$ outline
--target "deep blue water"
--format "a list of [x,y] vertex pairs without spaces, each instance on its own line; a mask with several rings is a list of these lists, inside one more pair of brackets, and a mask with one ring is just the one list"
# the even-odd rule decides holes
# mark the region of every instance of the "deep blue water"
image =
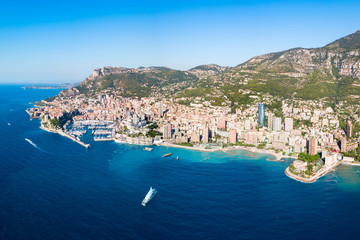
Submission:
[[[29,102],[39,100],[56,94],[60,90],[24,90],[18,86],[0,86],[0,239],[170,239],[359,239],[358,227],[360,223],[360,167],[342,166],[311,184],[304,184],[288,178],[283,172],[289,163],[265,161],[268,156],[262,155],[251,157],[242,151],[207,153],[181,149],[157,147],[151,152],[142,151],[142,147],[108,142],[96,142],[91,149],[87,149],[59,135],[42,131],[37,120],[30,121],[25,109],[31,106]],[[159,192],[145,208],[140,205],[150,186],[157,188]],[[160,156],[170,151],[174,154],[166,159]],[[36,145],[34,146],[24,139],[29,138]]]

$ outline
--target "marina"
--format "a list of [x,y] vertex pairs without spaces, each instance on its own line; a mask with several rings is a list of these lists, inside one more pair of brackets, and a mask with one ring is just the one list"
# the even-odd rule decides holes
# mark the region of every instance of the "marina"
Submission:
[[115,121],[110,121],[88,120],[82,121],[75,121],[68,125],[64,131],[63,134],[71,139],[76,142],[88,148],[91,145],[84,142],[99,141],[110,141],[114,140],[116,125]]
[[79,138],[72,135],[70,135],[60,130],[56,132],[59,133],[59,134],[68,138],[74,141],[87,148],[89,148],[92,146],[89,144],[87,144],[81,141]]

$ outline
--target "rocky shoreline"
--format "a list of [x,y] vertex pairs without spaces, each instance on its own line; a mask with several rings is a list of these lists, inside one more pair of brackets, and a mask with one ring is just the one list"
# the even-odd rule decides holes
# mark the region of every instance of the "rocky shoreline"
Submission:
[[330,171],[334,170],[334,168],[338,166],[338,165],[342,163],[339,160],[339,162],[332,166],[326,167],[324,167],[318,171],[315,175],[308,178],[305,178],[294,174],[290,172],[289,167],[290,169],[290,166],[286,168],[285,173],[287,176],[295,180],[305,183],[312,183],[316,181],[319,178],[323,176]]

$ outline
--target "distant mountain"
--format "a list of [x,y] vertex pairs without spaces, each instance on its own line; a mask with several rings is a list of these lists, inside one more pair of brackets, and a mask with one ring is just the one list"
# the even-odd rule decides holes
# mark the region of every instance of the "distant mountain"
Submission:
[[[242,64],[218,74],[214,77],[202,79],[195,83],[195,88],[189,90],[185,90],[180,96],[190,96],[201,93],[204,98],[222,104],[230,99],[233,102],[244,102],[241,96],[245,94],[269,94],[275,96],[288,98],[295,97],[306,99],[314,99],[327,98],[336,101],[347,96],[356,96],[360,95],[360,84],[359,80],[360,72],[360,31],[335,41],[323,47],[307,49],[303,48],[295,48],[284,51],[266,54],[254,57]],[[204,91],[209,88],[213,91]],[[242,91],[241,95],[237,94]],[[218,98],[223,95],[222,99]]]
[[207,64],[203,65],[200,65],[189,70],[190,71],[198,70],[207,71],[212,71],[218,73],[223,71],[227,69],[229,67],[218,66],[220,65],[214,64]]
[[27,89],[65,89],[70,88],[79,84],[80,83],[63,83],[61,84],[51,84],[53,85],[45,84],[40,84],[27,86],[23,86],[22,88]]
[[193,74],[197,76],[198,78],[202,78],[217,74],[222,72],[228,69],[228,67],[225,67],[214,64],[204,64],[206,65],[201,65],[188,70],[188,72]]
[[117,67],[105,67],[94,70],[93,74],[76,86],[61,92],[60,96],[72,96],[82,94],[91,94],[101,91],[115,91],[120,95],[127,97],[168,96],[191,100],[199,97],[216,105],[230,104],[231,106],[251,103],[250,95],[259,95],[260,98],[266,95],[283,98],[322,99],[327,99],[333,102],[337,102],[342,99],[360,95],[360,31],[357,32],[335,41],[323,47],[306,49],[302,48],[295,48],[283,51],[257,56],[235,67],[223,67],[215,64],[201,65],[186,71],[175,70],[165,67],[141,67],[136,69]]
[[206,76],[215,74],[226,69],[226,68],[214,65],[211,69],[196,69],[185,71],[176,70],[165,67],[141,67],[136,69],[119,67],[106,67],[95,69],[92,74],[83,81],[77,86],[61,92],[59,96],[72,96],[82,94],[91,94],[99,91],[108,90],[117,90],[122,96],[129,97],[142,97],[162,95],[170,95],[189,87],[201,78],[201,76],[206,75]]
[[296,48],[280,52],[272,53],[259,56],[252,58],[243,64],[238,65],[237,68],[266,72],[286,73],[290,76],[305,76],[306,74],[310,74],[317,70],[326,75],[335,76],[334,70],[340,74],[354,78],[358,78],[360,75],[360,31],[335,41],[325,46],[326,47],[308,49],[300,48]]
[[327,45],[326,48],[330,49],[337,48],[341,48],[347,50],[356,50],[360,49],[360,30],[358,30],[358,31],[345,37],[339,39]]

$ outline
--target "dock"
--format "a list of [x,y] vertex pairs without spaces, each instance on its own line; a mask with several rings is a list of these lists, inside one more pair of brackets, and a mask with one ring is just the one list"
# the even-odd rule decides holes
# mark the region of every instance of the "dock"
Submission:
[[106,138],[94,137],[94,141],[112,141],[115,139],[113,138]]
[[86,148],[90,148],[91,145],[90,144],[86,144],[83,142],[77,139],[73,136],[69,135],[64,132],[60,130],[56,131],[61,135],[66,137],[83,146]]

